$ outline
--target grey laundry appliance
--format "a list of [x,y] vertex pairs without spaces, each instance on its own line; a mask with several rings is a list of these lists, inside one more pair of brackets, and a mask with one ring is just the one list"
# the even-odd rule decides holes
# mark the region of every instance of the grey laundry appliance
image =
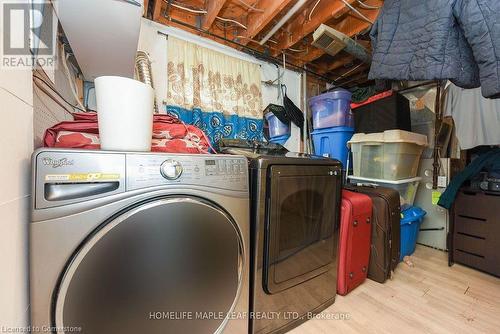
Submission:
[[448,210],[437,205],[437,201],[448,185],[450,178],[451,159],[443,157],[440,161],[440,174],[438,178],[438,182],[437,189],[433,189],[433,165],[434,159],[421,159],[418,175],[423,178],[416,194],[414,205],[423,208],[427,213],[421,225],[417,242],[427,246],[442,250],[447,250],[447,237],[449,230],[449,222],[450,216]]
[[31,318],[33,326],[52,333],[125,334],[150,333],[216,333],[233,334],[248,333],[248,322],[245,316],[249,308],[249,204],[247,160],[239,156],[138,153],[103,151],[41,149],[33,154],[33,208],[30,229],[30,258]]
[[337,277],[337,255],[341,191],[341,164],[336,160],[296,153],[288,153],[284,150],[257,144],[252,148],[245,148],[241,146],[233,148],[225,148],[224,151],[247,156],[249,162],[251,207],[251,309],[252,315],[250,322],[251,333],[283,333],[297,326],[333,303],[336,295]]

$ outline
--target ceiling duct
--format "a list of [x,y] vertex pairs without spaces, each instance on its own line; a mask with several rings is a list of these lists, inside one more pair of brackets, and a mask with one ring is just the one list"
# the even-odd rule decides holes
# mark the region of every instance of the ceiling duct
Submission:
[[371,53],[364,47],[348,36],[339,31],[324,24],[320,25],[313,34],[313,40],[312,45],[323,50],[327,53],[333,56],[337,55],[341,51],[343,50],[358,59],[369,64],[371,63]]

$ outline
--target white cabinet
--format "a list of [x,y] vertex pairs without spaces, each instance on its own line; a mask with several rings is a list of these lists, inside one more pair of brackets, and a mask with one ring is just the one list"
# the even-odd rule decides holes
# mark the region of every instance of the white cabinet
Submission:
[[128,0],[58,0],[57,5],[57,11],[59,19],[80,67],[86,80],[91,81],[101,75],[116,75],[133,78],[134,73],[134,62],[139,38],[141,17],[143,12],[143,6],[142,1]]

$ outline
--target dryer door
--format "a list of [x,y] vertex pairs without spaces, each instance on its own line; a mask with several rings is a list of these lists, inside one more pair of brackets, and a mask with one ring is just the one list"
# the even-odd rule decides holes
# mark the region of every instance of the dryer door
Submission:
[[54,297],[53,321],[59,333],[75,332],[75,328],[81,328],[80,333],[99,334],[176,333],[216,333],[224,328],[227,313],[232,311],[239,294],[244,265],[243,244],[237,225],[227,213],[210,202],[190,197],[175,198],[169,197],[143,203],[111,219],[91,234],[75,253],[62,274],[58,290]]
[[265,241],[266,248],[264,271],[264,287],[267,293],[274,294],[301,283],[330,270],[336,256],[339,215],[340,187],[340,170],[327,166],[271,166],[270,171],[270,186],[267,193],[268,202],[267,215],[267,225]]

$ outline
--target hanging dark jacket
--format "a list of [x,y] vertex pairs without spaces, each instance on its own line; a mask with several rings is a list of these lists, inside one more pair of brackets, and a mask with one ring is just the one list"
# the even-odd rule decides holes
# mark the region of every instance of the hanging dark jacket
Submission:
[[386,0],[379,16],[371,30],[371,35],[373,50],[373,58],[369,79],[421,80],[449,79],[458,86],[464,88],[476,88],[481,86],[483,96],[490,98],[500,98],[500,0]]

